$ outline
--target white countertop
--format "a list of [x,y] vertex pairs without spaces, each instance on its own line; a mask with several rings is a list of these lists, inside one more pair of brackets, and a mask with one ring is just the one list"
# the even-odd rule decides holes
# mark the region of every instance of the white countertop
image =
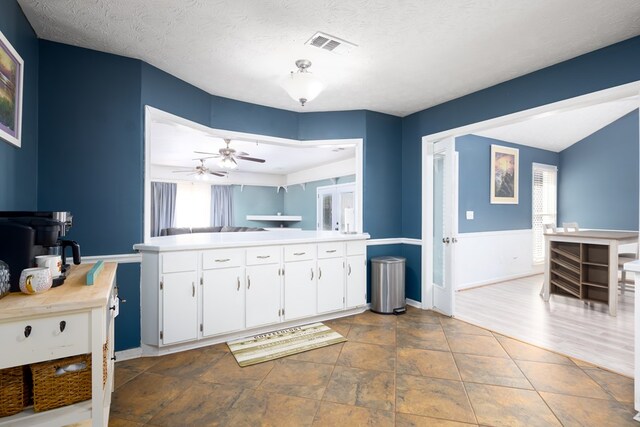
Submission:
[[624,264],[624,270],[629,271],[640,273],[640,260],[635,260],[637,261],[628,262]]
[[148,242],[134,245],[134,250],[144,252],[159,252],[181,250],[208,249],[235,247],[260,246],[290,244],[327,242],[332,241],[343,241],[364,240],[370,238],[369,233],[351,234],[344,234],[334,231],[256,231],[254,232],[229,232],[184,234],[172,236],[166,236],[150,238]]

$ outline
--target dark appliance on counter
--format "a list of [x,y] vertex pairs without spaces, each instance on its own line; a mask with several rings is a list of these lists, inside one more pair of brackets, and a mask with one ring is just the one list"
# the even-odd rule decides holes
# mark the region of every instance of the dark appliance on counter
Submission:
[[11,292],[19,292],[19,278],[23,269],[35,266],[35,257],[41,255],[60,255],[62,260],[62,275],[53,280],[53,286],[59,286],[64,282],[69,266],[66,262],[66,248],[70,247],[72,251],[73,263],[77,265],[81,263],[80,248],[77,242],[64,239],[72,224],[72,216],[70,212],[43,212],[21,211],[5,211],[0,213],[0,259],[9,264]]

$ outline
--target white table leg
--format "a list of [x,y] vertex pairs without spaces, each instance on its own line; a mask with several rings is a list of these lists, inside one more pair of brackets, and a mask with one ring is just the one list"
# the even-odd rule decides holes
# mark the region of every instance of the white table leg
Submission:
[[550,268],[551,260],[550,262],[551,257],[550,244],[549,238],[545,236],[545,254],[546,254],[545,258],[544,279],[541,295],[544,301],[549,301],[550,297]]
[[618,285],[618,245],[617,241],[613,240],[609,242],[609,312],[611,316],[617,316]]

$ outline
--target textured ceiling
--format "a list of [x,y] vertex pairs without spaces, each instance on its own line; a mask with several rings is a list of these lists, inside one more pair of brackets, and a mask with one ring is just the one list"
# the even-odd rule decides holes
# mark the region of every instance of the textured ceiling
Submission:
[[637,110],[640,102],[637,97],[599,104],[573,110],[546,115],[544,117],[527,120],[517,123],[488,130],[475,134],[505,141],[552,151],[559,152],[599,130],[632,111]]
[[[18,0],[39,37],[60,42],[141,59],[215,95],[296,111],[315,111],[365,109],[403,116],[640,34],[640,0],[396,0],[316,0],[312,2],[295,0]],[[312,71],[326,82],[328,88],[304,108],[289,98],[279,84],[300,57],[313,61]],[[357,44],[358,48],[342,56],[303,44],[317,31],[321,31]]]

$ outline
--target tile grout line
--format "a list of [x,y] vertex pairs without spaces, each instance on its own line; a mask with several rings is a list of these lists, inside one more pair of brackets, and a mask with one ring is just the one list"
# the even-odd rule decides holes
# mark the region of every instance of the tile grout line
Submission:
[[[507,354],[509,358],[514,364],[524,377],[531,385],[538,396],[553,415],[560,425],[562,426],[564,425],[557,415],[550,406],[549,404],[540,393],[540,392],[518,364],[516,359],[512,358],[512,357],[509,353],[504,345],[494,335],[494,338]],[[491,331],[493,336],[494,332]]]
[[449,342],[449,338],[442,323],[442,319],[439,319],[440,325],[443,331],[444,336],[448,346],[450,350],[450,353],[457,371],[460,378],[460,381],[463,387],[464,392],[468,402],[473,414],[477,426],[479,423],[475,408],[474,408],[473,404],[470,399],[465,383],[462,379],[462,376],[456,360],[453,354],[454,354],[452,350]]

